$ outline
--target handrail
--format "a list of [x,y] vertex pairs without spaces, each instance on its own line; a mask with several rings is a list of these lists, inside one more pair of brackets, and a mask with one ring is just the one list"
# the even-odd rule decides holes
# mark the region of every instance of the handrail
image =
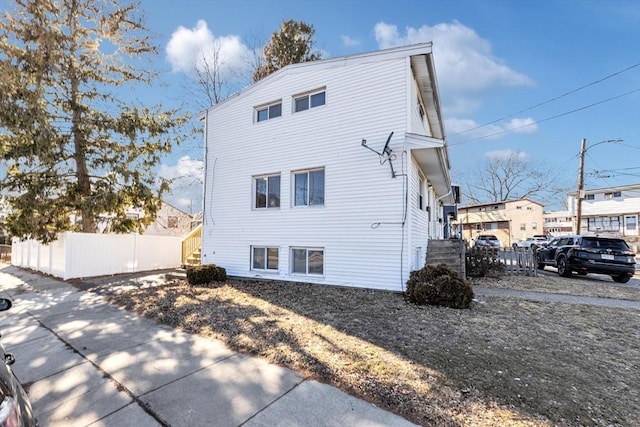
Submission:
[[182,239],[182,265],[186,265],[186,259],[202,247],[202,224],[200,224]]

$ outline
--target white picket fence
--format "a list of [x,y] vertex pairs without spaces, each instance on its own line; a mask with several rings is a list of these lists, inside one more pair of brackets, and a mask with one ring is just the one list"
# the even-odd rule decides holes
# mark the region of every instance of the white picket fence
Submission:
[[11,261],[13,265],[38,271],[65,279],[88,277],[174,268],[181,265],[181,237],[169,236],[146,236],[134,234],[98,234],[65,232],[59,235],[59,239],[46,246],[34,240],[21,241],[17,238],[13,238]]

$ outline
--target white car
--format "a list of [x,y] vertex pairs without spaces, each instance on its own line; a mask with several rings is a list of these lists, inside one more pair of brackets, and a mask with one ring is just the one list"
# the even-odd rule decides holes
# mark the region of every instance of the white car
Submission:
[[534,236],[518,242],[517,242],[512,245],[515,250],[519,248],[524,249],[536,249],[540,247],[546,246],[548,242],[547,238],[544,236]]

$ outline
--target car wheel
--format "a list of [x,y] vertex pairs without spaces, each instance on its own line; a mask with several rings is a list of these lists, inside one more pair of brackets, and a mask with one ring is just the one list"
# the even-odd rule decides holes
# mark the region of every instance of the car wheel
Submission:
[[627,283],[630,279],[631,277],[627,275],[618,275],[616,276],[612,276],[612,278],[615,282],[620,283]]
[[541,270],[544,270],[545,266],[546,265],[542,262],[541,261],[539,254],[536,258],[537,258],[537,268]]
[[568,268],[566,258],[565,256],[560,256],[557,261],[557,266],[558,274],[564,277],[571,277],[571,270]]

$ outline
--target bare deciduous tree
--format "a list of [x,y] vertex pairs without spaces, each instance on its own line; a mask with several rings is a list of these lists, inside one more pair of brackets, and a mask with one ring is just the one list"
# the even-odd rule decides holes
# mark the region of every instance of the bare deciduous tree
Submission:
[[557,199],[559,194],[566,195],[568,187],[564,187],[558,182],[559,174],[553,171],[550,166],[541,164],[527,157],[523,152],[509,151],[489,154],[484,162],[468,172],[462,177],[464,198],[472,204],[488,203],[525,198],[534,199],[542,203],[555,203],[562,201]]

